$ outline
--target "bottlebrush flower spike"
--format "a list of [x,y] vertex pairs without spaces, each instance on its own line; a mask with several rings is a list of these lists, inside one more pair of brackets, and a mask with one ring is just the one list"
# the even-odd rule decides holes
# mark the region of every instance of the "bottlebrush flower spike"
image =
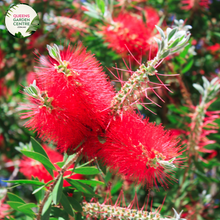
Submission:
[[74,30],[79,30],[84,32],[88,32],[87,29],[89,28],[87,24],[86,23],[76,19],[62,16],[54,16],[54,18],[52,18],[54,22],[57,26],[59,26]]
[[[48,95],[48,93],[46,90],[42,90],[36,85],[36,81],[34,79],[34,83],[24,89],[26,93],[28,98],[31,102],[30,104],[22,104],[20,108],[22,110],[27,110],[27,112],[21,113],[21,118],[24,119],[31,118],[24,125],[32,130],[36,130],[40,138],[44,140],[50,139],[55,142],[60,146],[69,146],[74,143],[79,143],[83,140],[84,136],[80,128],[82,127],[80,123],[72,116],[72,118],[69,118],[68,111],[67,107],[61,103]],[[75,130],[75,126],[78,126],[79,132],[78,136],[76,137],[73,136]],[[56,87],[56,83],[52,86]]]
[[29,112],[23,113],[23,118],[32,117],[29,121],[26,122],[26,126],[33,130],[36,130],[39,136],[43,138],[44,140],[49,139],[56,142],[58,146],[65,150],[69,149],[71,150],[75,148],[92,133],[102,133],[102,130],[105,129],[109,121],[109,107],[112,99],[115,94],[112,87],[106,78],[99,63],[91,54],[87,53],[85,48],[81,45],[75,48],[74,53],[69,49],[61,53],[57,45],[52,46],[54,47],[48,46],[48,52],[53,59],[49,61],[45,60],[41,60],[41,61],[45,67],[39,67],[36,74],[38,87],[31,85],[25,89],[29,96],[32,96],[34,103],[30,105],[23,105],[23,110],[29,110]]
[[[177,27],[172,29],[167,27],[166,35],[160,27],[156,26],[156,27],[159,32],[161,36],[161,40],[155,38],[158,45],[158,50],[157,54],[154,59],[147,62],[147,65],[141,63],[138,70],[134,72],[127,82],[123,85],[121,89],[116,95],[112,101],[111,106],[112,110],[120,115],[123,111],[129,110],[130,106],[136,103],[141,104],[137,98],[137,94],[145,94],[146,98],[153,103],[153,101],[149,98],[147,94],[147,90],[150,89],[162,100],[159,96],[154,90],[152,84],[155,85],[164,87],[169,90],[159,77],[162,74],[157,73],[156,67],[162,62],[164,58],[181,50],[188,45],[188,41],[190,37],[190,34],[188,30],[181,30]],[[152,83],[149,78],[153,75],[157,75],[156,76],[160,83]]]
[[88,146],[85,145],[85,151],[92,157],[96,156],[102,160],[111,170],[123,175],[128,179],[137,183],[145,184],[149,187],[157,186],[157,182],[164,187],[168,186],[167,182],[172,178],[168,173],[173,171],[180,159],[176,159],[180,154],[180,148],[176,139],[171,136],[170,132],[164,130],[161,125],[156,125],[140,118],[135,113],[126,112],[121,120],[119,116],[114,120],[111,123],[105,134],[106,139],[106,143],[100,143],[98,139],[92,141],[87,143]]
[[181,8],[185,10],[195,9],[193,10],[195,10],[199,8],[199,7],[203,8],[207,8],[207,9],[209,8],[209,4],[210,4],[209,0],[182,0],[182,2],[183,6]]
[[203,81],[204,82],[203,87],[198,84],[193,84],[194,87],[199,91],[202,96],[202,99],[200,103],[196,108],[195,106],[195,111],[191,116],[192,120],[190,126],[189,136],[188,143],[188,147],[191,155],[199,156],[198,153],[201,152],[213,153],[213,150],[209,150],[204,148],[204,146],[208,144],[213,143],[213,141],[209,141],[206,137],[208,134],[212,133],[216,133],[216,130],[218,127],[216,123],[214,123],[214,119],[219,118],[220,111],[207,111],[208,107],[212,104],[211,103],[215,101],[215,97],[219,91],[220,86],[218,77],[214,78],[210,83],[205,77],[202,77]]
[[[125,199],[121,197],[123,192],[122,190],[115,204],[113,206],[112,202],[113,201],[109,202],[109,199],[105,200],[103,204],[101,204],[98,202],[94,202],[93,199],[89,202],[83,202],[82,207],[83,211],[82,213],[86,218],[87,219],[95,219],[93,218],[105,220],[103,219],[125,220],[187,220],[182,218],[181,217],[182,211],[179,215],[174,208],[174,215],[176,216],[169,218],[165,218],[161,217],[160,212],[160,211],[162,207],[159,207],[153,212],[144,211],[145,205],[140,209],[139,208],[138,204],[134,204],[138,202],[134,200],[137,198],[135,197],[131,203],[127,206],[124,204],[122,204],[123,207],[120,206],[121,200],[125,203]],[[147,207],[148,203],[146,206]]]
[[133,15],[129,13],[120,13],[117,18],[114,19],[114,23],[109,24],[111,25],[104,26],[102,32],[105,42],[109,43],[108,47],[115,51],[124,57],[128,57],[128,53],[127,48],[128,47],[132,54],[137,57],[137,59],[141,58],[141,57],[146,55],[149,50],[151,46],[148,41],[153,34],[153,30],[152,26],[154,27],[159,21],[159,17],[154,9],[149,8],[145,9],[146,17],[149,16],[151,21],[150,26],[148,22],[146,24],[142,21],[141,16],[138,18],[139,15]]
[[[27,178],[31,180],[32,176],[39,179],[40,181],[44,181],[44,183],[46,183],[52,180],[53,180],[53,178],[44,167],[41,163],[33,159],[23,156],[23,157],[20,162],[19,167],[20,172]],[[61,168],[56,165],[57,162],[62,162],[63,160],[63,155],[54,150],[44,145],[43,147],[47,154],[50,160],[55,166],[58,172],[55,172],[54,170],[54,176],[56,177],[61,169]],[[82,175],[73,173],[69,178],[74,179],[82,179],[83,177]],[[70,186],[70,185],[65,179],[63,185],[65,187]],[[70,175],[73,172],[69,171],[64,172],[64,176]],[[73,165],[69,168],[73,168],[75,166]]]
[[91,219],[95,218],[102,219],[127,220],[133,219],[138,220],[166,220],[163,218],[161,218],[159,213],[156,213],[144,211],[140,211],[136,209],[125,208],[117,206],[101,204],[97,202],[98,203],[88,203],[84,202],[83,205],[83,215],[88,219],[92,218]]

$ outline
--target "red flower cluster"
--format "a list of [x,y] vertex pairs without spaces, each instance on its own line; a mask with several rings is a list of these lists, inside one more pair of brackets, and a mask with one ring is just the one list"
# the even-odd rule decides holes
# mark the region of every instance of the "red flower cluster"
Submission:
[[208,46],[207,49],[214,53],[218,51],[220,51],[220,44],[218,43],[215,44],[211,46]]
[[[128,179],[144,184],[146,183],[148,187],[153,187],[158,182],[163,186],[167,186],[166,180],[171,176],[164,171],[170,170],[176,166],[172,162],[178,162],[175,157],[180,155],[176,140],[160,126],[148,122],[148,120],[143,120],[133,112],[125,112],[123,117],[114,115],[110,108],[115,93],[107,80],[98,63],[82,46],[77,47],[73,53],[70,49],[64,52],[60,52],[56,44],[53,48],[48,47],[50,55],[53,59],[40,61],[46,67],[40,67],[36,74],[37,86],[35,82],[25,89],[32,104],[23,105],[22,110],[29,110],[23,114],[22,118],[32,117],[26,122],[26,126],[38,132],[38,135],[44,139],[49,139],[57,143],[60,148],[66,151],[75,149],[80,143],[85,142],[82,146],[83,153],[92,158],[97,157],[103,160],[106,165],[110,167],[113,171],[117,170]],[[24,159],[21,165],[21,172],[29,178],[35,172],[38,177],[47,181],[51,179],[50,175],[42,172],[39,164],[30,159]],[[26,170],[28,166],[33,166],[34,171],[30,169]]]
[[[41,163],[35,160],[24,156],[20,162],[19,167],[20,167],[20,171],[26,178],[30,179],[33,177],[32,176],[36,178],[37,177],[41,182],[43,179],[44,183],[46,183],[50,181],[54,179],[53,178],[44,167]],[[47,154],[50,160],[54,165],[58,171],[61,170],[56,163],[58,162],[62,162],[63,160],[63,155],[54,150],[46,146],[43,146],[43,147]],[[82,179],[83,176],[79,174],[74,174],[68,178],[75,179]],[[64,187],[66,187],[70,185],[67,181],[64,181],[63,184]],[[69,171],[66,171],[64,175],[65,176],[69,175],[73,172]],[[54,173],[55,178],[58,174],[58,172],[54,172]],[[72,166],[69,168],[73,168],[73,164]]]
[[211,46],[206,47],[206,49],[210,51],[210,53],[214,55],[214,57],[218,59],[220,55],[219,54],[220,48],[220,44],[218,43],[215,44]]
[[38,69],[36,74],[37,80],[37,95],[31,96],[32,104],[27,104],[22,106],[22,110],[29,110],[23,114],[22,118],[32,118],[24,124],[32,130],[36,130],[39,136],[44,140],[49,139],[57,143],[58,146],[65,150],[69,148],[73,149],[77,147],[79,143],[85,140],[88,135],[95,133],[102,133],[102,130],[105,129],[108,122],[109,114],[108,108],[114,95],[113,89],[102,70],[98,61],[89,53],[87,53],[85,48],[80,45],[73,51],[69,50],[60,53],[62,65],[60,64],[54,59],[50,59],[50,63],[46,60],[42,61],[45,66]]
[[138,14],[134,15],[129,13],[123,13],[119,14],[117,18],[114,19],[114,25],[109,25],[103,28],[102,34],[103,34],[105,41],[109,43],[109,48],[111,48],[119,54],[126,58],[128,53],[128,47],[132,54],[138,58],[140,58],[145,55],[149,50],[151,46],[148,40],[154,35],[153,31],[155,26],[159,21],[159,17],[156,11],[152,8],[148,8],[144,10],[147,22],[145,23],[143,22],[142,17]]
[[194,8],[197,9],[199,7],[203,8],[207,8],[207,9],[209,8],[209,4],[210,4],[209,0],[182,0],[182,5],[183,3],[182,9],[187,10]]
[[100,138],[87,143],[88,145],[85,149],[86,153],[91,157],[97,156],[103,159],[103,162],[113,170],[118,172],[133,181],[144,184],[146,183],[148,187],[157,186],[157,182],[163,186],[167,186],[167,179],[172,177],[169,174],[164,172],[175,167],[173,163],[176,157],[180,155],[180,149],[177,145],[178,141],[172,136],[170,132],[166,132],[161,125],[158,126],[153,123],[148,122],[148,120],[142,120],[140,117],[133,113],[125,113],[122,120],[118,117],[112,121],[110,126],[106,134],[106,143],[100,143]]

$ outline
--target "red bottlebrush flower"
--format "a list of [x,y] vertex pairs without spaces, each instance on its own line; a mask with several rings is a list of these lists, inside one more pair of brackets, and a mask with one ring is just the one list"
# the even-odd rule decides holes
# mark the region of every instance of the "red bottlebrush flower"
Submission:
[[10,212],[9,213],[10,207],[8,204],[3,204],[1,200],[0,202],[0,219],[6,219],[3,217],[7,217],[8,216]]
[[217,43],[211,46],[209,46],[206,48],[212,52],[215,52],[220,51],[220,44]]
[[[19,168],[20,166],[20,171],[26,178],[30,179],[33,177],[32,176],[36,178],[37,177],[41,182],[43,179],[44,183],[46,183],[50,181],[54,179],[53,178],[44,167],[41,163],[35,160],[24,156],[20,162]],[[43,146],[43,147],[47,154],[50,160],[54,165],[58,171],[61,170],[55,163],[64,161],[63,160],[63,156],[61,154],[54,150],[46,146]],[[79,174],[74,174],[69,178],[74,179],[82,179],[83,176]],[[70,185],[67,181],[64,181],[63,184],[64,187],[66,187]],[[71,173],[71,171],[66,171],[64,174],[64,176],[70,175]],[[59,173],[54,171],[54,176],[56,177],[58,174]],[[69,168],[73,168],[73,164],[72,166]]]
[[32,117],[26,124],[27,127],[38,132],[38,135],[44,139],[49,139],[58,143],[56,144],[64,150],[76,148],[80,142],[93,132],[98,133],[105,129],[109,120],[110,103],[115,94],[111,85],[107,80],[98,61],[89,53],[87,53],[85,48],[81,45],[73,52],[69,49],[66,51],[59,54],[62,64],[59,65],[58,61],[54,59],[49,62],[45,61],[44,64],[46,67],[39,68],[38,72],[36,73],[39,86],[38,90],[38,95],[33,98],[34,104],[30,105],[25,105],[21,108],[30,112],[23,113],[23,118]]
[[[197,143],[195,151],[198,153],[198,152],[207,153],[209,154],[207,158],[207,159],[211,159],[217,155],[217,152],[213,149],[206,149],[205,146],[216,143],[216,141],[214,140],[209,140],[208,135],[213,134],[218,132],[217,130],[219,127],[217,123],[214,121],[220,117],[220,111],[207,111],[207,110],[211,104],[216,100],[214,98],[213,100],[207,103],[204,110],[205,111],[205,115],[203,120],[199,127],[200,131],[198,134],[196,132],[194,135],[193,141],[197,141],[195,142]],[[191,123],[187,125],[191,128],[191,130],[186,132],[187,137],[188,136],[193,132],[196,130],[195,127],[196,126],[195,123],[191,122]],[[192,121],[194,121],[195,118],[198,117],[196,111],[195,113],[190,115]],[[200,156],[199,156],[201,160],[205,161],[203,160],[205,159]],[[188,144],[188,148],[190,148],[190,141]],[[199,133],[199,137],[198,135]]]
[[[176,157],[180,155],[180,149],[177,145],[178,141],[173,138],[169,131],[165,131],[161,125],[156,125],[147,121],[149,120],[142,120],[137,115],[126,112],[123,116],[123,120],[119,117],[112,121],[106,133],[106,141],[103,145],[97,140],[93,140],[94,146],[90,147],[92,144],[92,140],[88,145],[85,150],[91,156],[96,156],[99,158],[103,159],[104,163],[114,171],[118,170],[118,173],[126,176],[130,180],[140,183],[145,184],[149,187],[157,186],[157,182],[166,187],[168,179],[172,177],[169,174],[164,172],[166,168],[174,168],[173,162]],[[90,151],[86,150],[90,148]]]
[[146,17],[150,19],[146,24],[143,22],[141,16],[137,15],[137,16],[132,15],[129,13],[123,13],[119,14],[117,18],[114,19],[114,26],[109,25],[103,28],[102,33],[104,36],[105,42],[109,42],[109,48],[111,48],[115,51],[120,54],[124,57],[127,57],[128,52],[127,47],[130,51],[135,57],[139,58],[143,56],[148,52],[150,48],[150,44],[148,42],[153,33],[153,29],[155,29],[151,27],[154,26],[159,16],[153,17],[155,16],[151,17],[151,15],[155,15],[157,13],[152,9],[145,9]]
[[152,31],[155,29],[155,25],[158,25],[160,18],[157,11],[153,8],[149,7],[142,9],[144,13],[146,20],[147,27],[150,31],[151,29],[151,36],[153,33]]
[[182,0],[182,5],[183,3],[182,9],[186,10],[193,9],[197,9],[199,7],[203,8],[207,8],[207,9],[209,8],[209,4],[210,4],[209,0]]
[[206,49],[210,51],[211,55],[212,53],[217,59],[219,57],[220,45],[220,44],[217,43],[211,46],[206,47]]

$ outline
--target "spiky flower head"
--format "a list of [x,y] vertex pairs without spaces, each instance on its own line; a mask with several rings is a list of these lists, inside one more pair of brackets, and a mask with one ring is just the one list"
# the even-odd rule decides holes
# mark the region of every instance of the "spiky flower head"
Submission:
[[150,48],[150,43],[149,45],[148,40],[153,34],[152,25],[153,27],[159,22],[159,18],[155,10],[148,7],[144,12],[148,18],[149,17],[152,22],[148,22],[145,24],[142,20],[141,16],[137,15],[133,15],[129,13],[121,13],[114,19],[114,23],[107,26],[103,28],[102,32],[105,42],[109,43],[109,48],[113,49],[117,53],[123,56],[123,57],[127,57],[128,52],[127,47],[133,55],[139,58],[146,55]]
[[23,118],[32,118],[26,122],[26,126],[33,130],[37,131],[38,135],[44,139],[49,139],[57,143],[63,150],[74,149],[80,142],[85,140],[87,136],[94,132],[101,132],[106,126],[108,122],[108,108],[114,95],[113,89],[102,70],[98,61],[89,53],[87,53],[85,48],[81,45],[77,46],[73,52],[69,48],[65,51],[61,52],[58,46],[47,46],[50,57],[50,61],[47,59],[40,60],[44,67],[39,67],[36,73],[37,81],[37,85],[34,83],[24,89],[29,97],[32,97],[32,104],[28,105],[23,105],[23,109],[29,111],[23,114]]
[[112,121],[106,133],[106,138],[105,142],[100,143],[100,140],[93,140],[94,147],[90,147],[92,143],[88,143],[88,148],[90,148],[90,156],[96,156],[102,160],[112,171],[116,171],[134,182],[145,184],[149,187],[159,184],[165,187],[168,185],[167,183],[171,177],[168,173],[173,171],[179,159],[175,159],[180,155],[180,150],[177,140],[173,138],[170,132],[164,130],[163,126],[151,123],[147,120],[143,120],[138,116],[136,114],[127,112],[123,116],[123,118],[119,117]]
[[204,8],[208,9],[209,7],[210,1],[208,0],[183,0],[181,1],[183,6],[182,5],[182,9],[187,10],[194,9],[192,10],[197,10],[199,8]]

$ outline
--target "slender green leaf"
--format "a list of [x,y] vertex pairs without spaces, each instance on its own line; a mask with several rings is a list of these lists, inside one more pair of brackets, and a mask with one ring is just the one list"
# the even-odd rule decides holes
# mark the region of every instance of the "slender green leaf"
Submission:
[[52,193],[52,199],[54,204],[58,204],[59,203],[62,196],[63,188],[63,176],[61,176],[58,180],[56,184]]
[[75,168],[74,173],[76,173],[86,175],[95,175],[100,173],[98,169],[95,167],[78,167],[80,168]]
[[170,41],[170,40],[178,30],[178,28],[175,28],[171,30],[168,35],[168,41]]
[[201,173],[205,174],[204,168],[203,167],[201,163],[196,161],[195,159],[194,162],[194,163],[196,167]]
[[93,195],[95,195],[94,191],[88,186],[85,184],[81,182],[76,181],[78,180],[68,179],[69,178],[65,179],[74,187],[79,191],[81,191],[81,192]]
[[64,161],[60,162],[55,163],[61,168],[62,168],[65,163]]
[[46,184],[45,184],[40,187],[36,189],[31,193],[34,194],[35,194],[44,188]]
[[9,200],[16,202],[19,202],[25,204],[24,200],[22,199],[18,196],[12,193],[9,192],[7,193]]
[[79,212],[75,214],[75,220],[82,220],[83,218],[82,219],[82,214]]
[[162,38],[165,38],[165,35],[163,31],[159,26],[155,25],[156,28],[159,32]]
[[48,168],[53,170],[57,170],[56,169],[52,163],[44,156],[39,153],[30,151],[21,150],[21,154],[22,153],[26,156],[30,158],[34,159],[42,163],[44,166],[52,176],[54,175],[50,172],[49,172]]
[[14,180],[8,181],[4,180],[4,182],[11,183],[25,184],[34,185],[40,185],[38,186],[44,185],[44,183],[39,181],[33,180]]
[[41,154],[47,158],[49,159],[49,158],[46,152],[43,147],[42,147],[38,141],[36,141],[32,136],[31,139],[31,143],[34,151]]
[[70,202],[74,210],[79,211],[77,212],[82,212],[83,211],[81,205],[76,199],[72,197],[68,197],[68,199]]
[[60,217],[65,218],[63,219],[68,220],[69,219],[68,214],[66,211],[62,210],[61,209],[56,207],[52,207],[51,210],[51,216],[57,217],[56,220],[57,218],[60,219]]
[[22,204],[24,203],[12,201],[8,201],[7,204],[11,206],[12,208],[25,214],[31,217],[32,217],[36,214],[30,209],[20,209],[19,207],[25,204]]
[[191,60],[187,62],[186,66],[182,69],[181,73],[183,74],[190,70],[194,62],[194,59],[191,59]]
[[78,182],[82,182],[83,183],[91,186],[94,187],[98,185],[104,185],[106,184],[100,181],[94,180],[77,180]]
[[65,195],[64,193],[63,193],[60,201],[64,209],[69,215],[74,216],[74,213],[71,205],[70,204],[69,200],[68,199]]
[[50,215],[51,206],[52,200],[52,195],[51,193],[49,197],[45,203],[42,211],[41,220],[48,220]]
[[39,207],[35,204],[33,203],[27,203],[29,204],[24,204],[18,207],[20,209],[30,209],[35,207]]
[[120,190],[123,184],[121,181],[119,181],[112,187],[111,191],[111,195],[116,194],[114,193],[118,192],[119,188]]

